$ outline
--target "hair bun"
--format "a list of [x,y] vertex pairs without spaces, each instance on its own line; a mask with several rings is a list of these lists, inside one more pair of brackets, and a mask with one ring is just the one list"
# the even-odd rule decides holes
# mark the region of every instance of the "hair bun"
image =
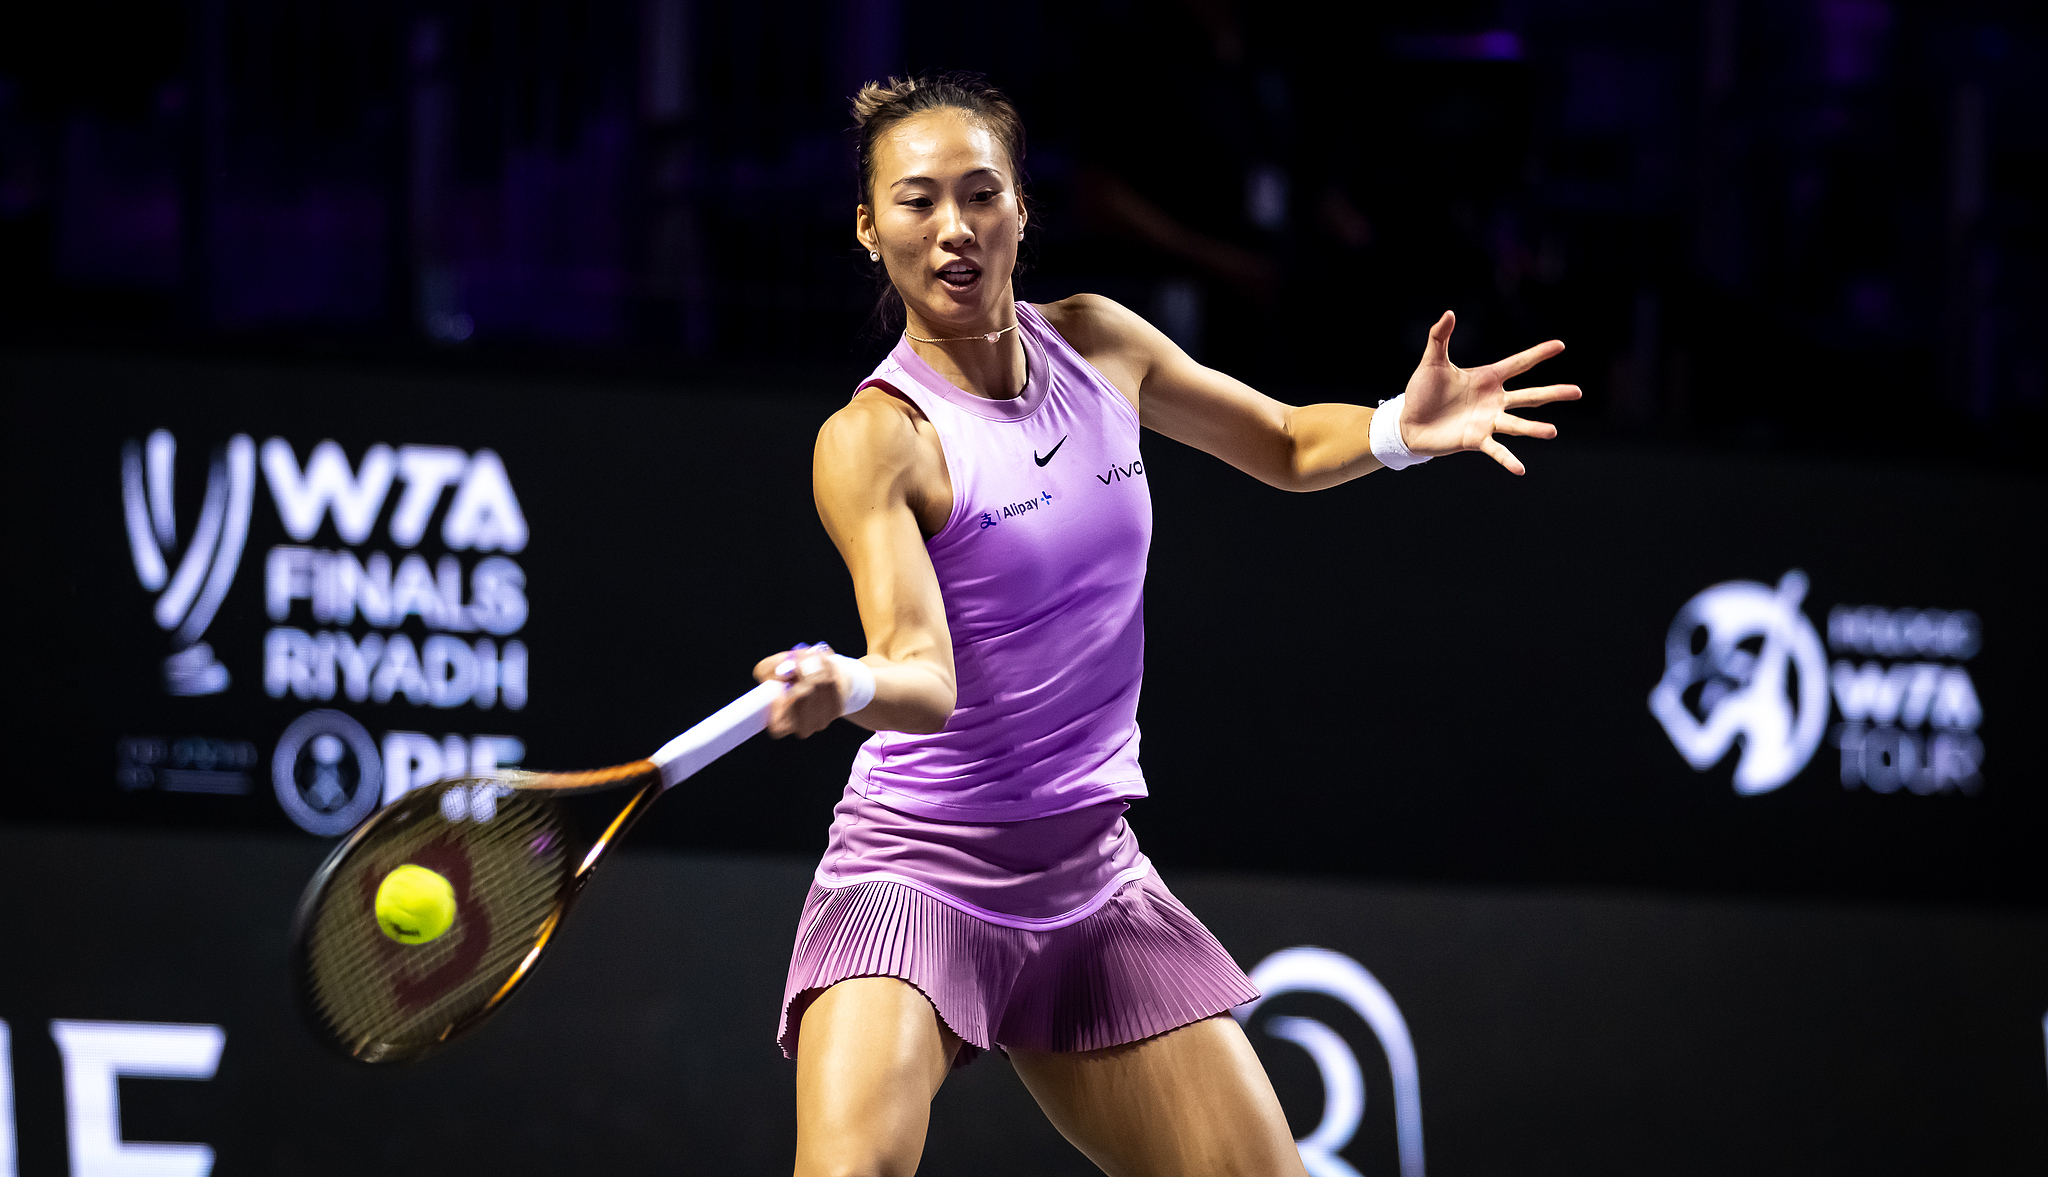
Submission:
[[865,129],[871,120],[887,107],[906,99],[919,86],[916,78],[900,78],[892,76],[884,82],[866,82],[853,98],[851,105],[856,128]]

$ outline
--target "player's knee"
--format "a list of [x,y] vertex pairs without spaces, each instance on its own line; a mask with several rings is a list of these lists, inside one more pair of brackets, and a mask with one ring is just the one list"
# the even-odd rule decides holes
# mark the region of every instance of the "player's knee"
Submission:
[[922,1108],[902,1107],[870,1099],[806,1101],[799,1106],[797,1152],[799,1177],[910,1177],[918,1168],[928,1122]]

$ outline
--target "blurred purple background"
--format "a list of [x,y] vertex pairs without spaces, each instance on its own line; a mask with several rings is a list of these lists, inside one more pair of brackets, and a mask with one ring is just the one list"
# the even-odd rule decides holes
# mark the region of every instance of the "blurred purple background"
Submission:
[[1582,429],[1721,444],[2029,463],[2048,388],[2043,357],[2048,45],[2038,4],[1711,0],[1655,6],[1596,0],[1332,8],[1187,0],[950,4],[904,0],[715,5],[696,0],[452,3],[206,0],[12,6],[0,25],[0,334],[10,344],[362,355],[846,387],[883,349],[865,327],[875,291],[851,240],[853,188],[847,95],[864,79],[931,68],[980,69],[1015,95],[1027,117],[1037,242],[1019,294],[1038,301],[1092,289],[1130,303],[1206,359],[1287,396],[1385,397],[1406,377],[1427,324],[1446,305],[1461,314],[1455,357],[1476,362],[1556,334],[1572,345],[1555,376],[1584,383],[1589,400],[1554,414]]

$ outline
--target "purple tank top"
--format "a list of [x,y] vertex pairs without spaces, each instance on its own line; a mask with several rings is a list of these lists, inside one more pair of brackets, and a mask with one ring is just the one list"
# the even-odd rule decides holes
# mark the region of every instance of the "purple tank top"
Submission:
[[1131,403],[1026,303],[1015,308],[1027,365],[1026,385],[1016,399],[990,400],[953,388],[903,341],[861,386],[882,385],[909,399],[930,419],[942,444],[955,499],[950,517],[927,546],[944,598],[956,669],[957,707],[943,730],[930,734],[879,732],[862,746],[853,765],[849,789],[902,814],[953,822],[1002,823],[1049,817],[1145,795],[1136,718],[1143,664],[1143,589],[1153,516],[1139,446],[1139,419]]

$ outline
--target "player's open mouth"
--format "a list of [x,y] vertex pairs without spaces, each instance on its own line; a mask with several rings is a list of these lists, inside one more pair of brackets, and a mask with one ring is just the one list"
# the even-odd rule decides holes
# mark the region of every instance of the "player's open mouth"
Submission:
[[958,289],[964,289],[973,285],[980,275],[979,268],[968,262],[952,262],[938,270],[938,278],[948,286]]

